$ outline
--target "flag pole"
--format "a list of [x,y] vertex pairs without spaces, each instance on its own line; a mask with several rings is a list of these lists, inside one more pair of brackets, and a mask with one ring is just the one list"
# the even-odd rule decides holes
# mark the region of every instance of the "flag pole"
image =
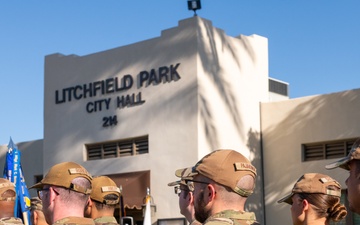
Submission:
[[151,222],[151,200],[150,189],[151,188],[147,187],[147,194],[145,198],[146,199],[145,202],[146,205],[143,225],[149,225],[153,224]]
[[122,185],[120,185],[120,194],[119,209],[119,215],[120,219],[119,217],[120,220],[120,222],[122,217],[126,216],[124,205],[123,195],[122,190]]
[[15,186],[16,196],[16,200],[14,210],[14,216],[22,218],[25,225],[31,225],[30,216],[30,197],[25,181],[21,165],[21,152],[17,148],[10,136],[10,141],[8,145],[8,150],[6,154],[6,161],[4,166],[3,177],[8,180],[12,182]]

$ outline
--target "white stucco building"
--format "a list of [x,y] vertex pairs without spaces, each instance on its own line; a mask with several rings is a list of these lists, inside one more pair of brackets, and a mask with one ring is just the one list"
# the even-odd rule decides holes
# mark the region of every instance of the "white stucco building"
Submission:
[[[269,77],[268,66],[268,43],[266,38],[257,35],[230,37],[223,30],[213,27],[211,22],[198,16],[178,22],[178,26],[162,31],[160,37],[84,56],[55,54],[45,56],[44,139],[17,144],[23,155],[22,165],[28,186],[32,185],[54,164],[66,161],[73,161],[82,165],[94,175],[110,175],[122,188],[128,215],[133,216],[139,225],[142,221],[141,208],[142,200],[146,193],[146,187],[150,188],[156,209],[151,222],[176,223],[170,219],[182,218],[178,208],[178,198],[166,184],[177,179],[173,174],[176,169],[193,165],[207,153],[220,148],[228,148],[236,150],[248,157],[258,169],[256,192],[248,200],[247,209],[255,212],[260,224],[291,224],[289,206],[277,204],[277,200],[288,192],[299,176],[307,172],[318,172],[327,173],[339,181],[345,187],[346,172],[341,170],[325,171],[324,165],[340,156],[339,149],[335,157],[303,157],[306,146],[319,143],[352,141],[360,135],[360,125],[356,117],[360,107],[360,89],[337,93],[288,100],[288,84]],[[1,160],[2,165],[4,161],[3,153]]]

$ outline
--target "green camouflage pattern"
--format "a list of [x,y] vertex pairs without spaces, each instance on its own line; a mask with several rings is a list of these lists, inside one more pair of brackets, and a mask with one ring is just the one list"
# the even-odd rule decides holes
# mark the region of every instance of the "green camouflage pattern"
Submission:
[[191,222],[190,225],[202,225],[202,223],[198,222],[200,221],[195,220]]
[[224,210],[210,217],[205,221],[204,225],[259,225],[259,224],[256,220],[255,214],[251,212],[243,212],[232,210]]
[[116,221],[115,217],[111,217],[103,216],[105,217],[101,217],[94,219],[95,224],[98,225],[118,225],[117,221]]
[[95,225],[95,221],[94,223],[93,219],[81,217],[66,217],[64,218],[59,220],[55,222],[54,223],[54,224],[59,225]]
[[4,218],[0,218],[0,225],[23,225],[23,221],[19,218],[11,217],[6,217]]

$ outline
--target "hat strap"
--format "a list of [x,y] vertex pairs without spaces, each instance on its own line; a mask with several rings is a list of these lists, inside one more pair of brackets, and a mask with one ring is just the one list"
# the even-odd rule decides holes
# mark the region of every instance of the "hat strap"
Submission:
[[71,183],[69,189],[71,189],[71,190],[85,194],[89,194],[91,193],[91,189],[87,189],[78,185]]
[[341,192],[340,191],[332,190],[327,189],[326,192],[327,195],[338,196],[336,197],[341,197]]
[[234,188],[235,193],[236,193],[243,197],[247,197],[251,195],[253,192],[252,190],[247,190],[237,187]]

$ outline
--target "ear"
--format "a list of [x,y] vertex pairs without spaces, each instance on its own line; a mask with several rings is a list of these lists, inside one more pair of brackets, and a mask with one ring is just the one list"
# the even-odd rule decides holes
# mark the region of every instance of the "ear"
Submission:
[[208,193],[206,193],[208,198],[209,203],[210,202],[214,200],[216,193],[216,191],[214,185],[210,184],[208,184],[207,187],[207,189],[206,189]]
[[58,194],[54,191],[53,187],[50,187],[49,196],[50,202],[53,202],[55,198],[56,198]]
[[87,205],[88,207],[92,207],[93,203],[90,198],[88,198],[86,206]]
[[33,212],[33,222],[32,220],[33,224],[32,222],[33,225],[37,224],[38,220],[38,216],[39,218],[38,213],[35,209]]
[[302,202],[303,211],[307,211],[309,208],[309,202],[305,199],[303,199]]
[[188,195],[187,199],[188,197],[189,204],[193,204],[194,199],[193,192],[189,191]]
[[85,217],[91,218],[92,210],[93,202],[89,199],[91,198],[89,198],[85,207],[84,213]]

